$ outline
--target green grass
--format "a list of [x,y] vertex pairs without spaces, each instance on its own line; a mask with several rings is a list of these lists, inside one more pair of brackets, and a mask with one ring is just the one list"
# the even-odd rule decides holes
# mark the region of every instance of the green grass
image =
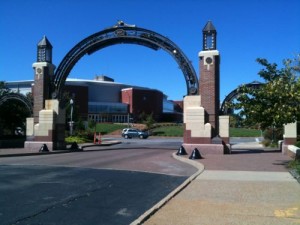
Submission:
[[[152,134],[155,136],[171,136],[182,137],[183,135],[183,127],[181,126],[161,126],[163,127],[159,127],[152,130]],[[261,132],[260,130],[241,128],[230,128],[230,137],[259,137],[261,136]]]
[[152,135],[155,136],[165,136],[182,137],[183,135],[183,127],[181,126],[161,126],[163,127],[159,127],[152,130]]
[[296,160],[294,160],[290,162],[288,166],[290,167],[288,168],[295,169],[299,175],[300,173],[300,161]]
[[[78,135],[82,137],[73,136],[66,140],[69,144],[75,141],[78,143],[82,143],[92,139],[93,134],[95,131],[97,132],[101,132],[102,135],[107,134],[108,134],[117,130],[120,130],[127,127],[127,125],[125,124],[118,124],[102,123],[98,123],[96,126],[96,131],[95,129],[90,129],[90,131],[85,133],[92,133],[88,135]],[[179,137],[183,137],[183,127],[184,126],[180,125],[165,124],[151,130],[153,136],[158,136]],[[257,137],[261,136],[260,130],[251,129],[239,128],[230,128],[230,137]]]
[[101,132],[101,134],[107,134],[127,127],[127,125],[117,124],[102,123],[98,123],[96,126],[96,132]]
[[254,129],[238,128],[230,128],[230,137],[260,137],[261,135],[261,131],[259,130]]

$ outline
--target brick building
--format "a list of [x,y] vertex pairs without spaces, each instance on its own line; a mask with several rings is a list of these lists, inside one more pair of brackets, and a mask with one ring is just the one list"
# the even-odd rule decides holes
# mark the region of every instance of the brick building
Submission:
[[[92,120],[96,122],[112,122],[127,123],[130,118],[137,120],[141,114],[152,114],[155,120],[158,121],[165,120],[182,121],[182,111],[176,110],[174,102],[167,99],[167,96],[158,90],[145,87],[136,86],[114,82],[114,80],[106,76],[96,76],[94,80],[74,79],[67,79],[65,85],[64,91],[74,100],[74,105],[77,115],[84,120]],[[7,87],[14,91],[24,94],[31,92],[33,81],[29,80],[30,81],[15,81],[6,83]]]

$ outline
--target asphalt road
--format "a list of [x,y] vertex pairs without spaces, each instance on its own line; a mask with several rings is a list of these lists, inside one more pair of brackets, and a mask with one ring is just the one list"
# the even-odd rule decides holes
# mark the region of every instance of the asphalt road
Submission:
[[97,147],[87,148],[82,152],[77,152],[62,154],[0,158],[0,217],[1,225],[24,224],[50,224],[77,225],[103,224],[107,225],[128,224],[137,218],[163,198],[197,170],[193,167],[178,161],[172,158],[172,153],[177,150],[179,142],[174,140],[166,140],[156,141],[134,139],[125,141],[119,145],[107,147]]
[[137,218],[185,180],[187,177],[179,177],[149,173],[125,171],[107,170],[80,168],[75,168],[40,166],[23,166],[0,166],[0,220],[2,225],[10,225],[14,224],[27,225],[32,224],[80,225],[103,224],[107,225],[128,224]]

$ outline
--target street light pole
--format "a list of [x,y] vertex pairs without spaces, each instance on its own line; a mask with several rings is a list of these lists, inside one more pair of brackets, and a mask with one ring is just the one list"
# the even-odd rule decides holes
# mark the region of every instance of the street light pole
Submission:
[[74,102],[73,99],[70,99],[71,112],[70,113],[70,124],[69,122],[70,128],[70,136],[72,136],[73,132],[73,106]]
[[131,108],[130,101],[130,95],[127,89],[125,93],[127,94],[128,102],[128,106],[127,121],[127,126],[129,129],[130,125],[130,106]]

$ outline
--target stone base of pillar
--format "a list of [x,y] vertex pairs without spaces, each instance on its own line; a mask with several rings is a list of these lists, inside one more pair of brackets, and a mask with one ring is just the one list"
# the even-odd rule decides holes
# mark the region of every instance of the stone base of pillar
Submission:
[[201,155],[215,154],[219,154],[221,155],[226,154],[230,154],[231,152],[230,145],[216,144],[191,144],[183,143],[182,145],[185,149],[189,156],[196,147],[199,151]]
[[286,138],[285,136],[284,140],[284,144],[287,145],[294,145],[297,141],[297,137],[291,138]]
[[45,144],[46,144],[48,148],[49,151],[53,151],[53,142],[47,142],[31,141],[25,141],[24,146],[24,148],[33,152],[39,152],[39,151],[44,143]]
[[47,145],[49,151],[58,150],[66,150],[65,137],[65,109],[60,108],[58,100],[45,100],[45,108],[39,112],[39,123],[34,124],[34,118],[27,118],[27,140],[25,143],[25,148],[31,150],[35,152],[39,151],[42,145],[45,144]]
[[64,141],[56,141],[53,146],[53,150],[59,150],[57,151],[62,150],[66,150],[67,149],[66,144]]
[[282,147],[282,154],[285,155],[286,155],[294,159],[296,158],[297,154],[300,155],[300,154],[296,152],[300,151],[300,148],[297,147],[293,145],[287,145],[283,144]]

